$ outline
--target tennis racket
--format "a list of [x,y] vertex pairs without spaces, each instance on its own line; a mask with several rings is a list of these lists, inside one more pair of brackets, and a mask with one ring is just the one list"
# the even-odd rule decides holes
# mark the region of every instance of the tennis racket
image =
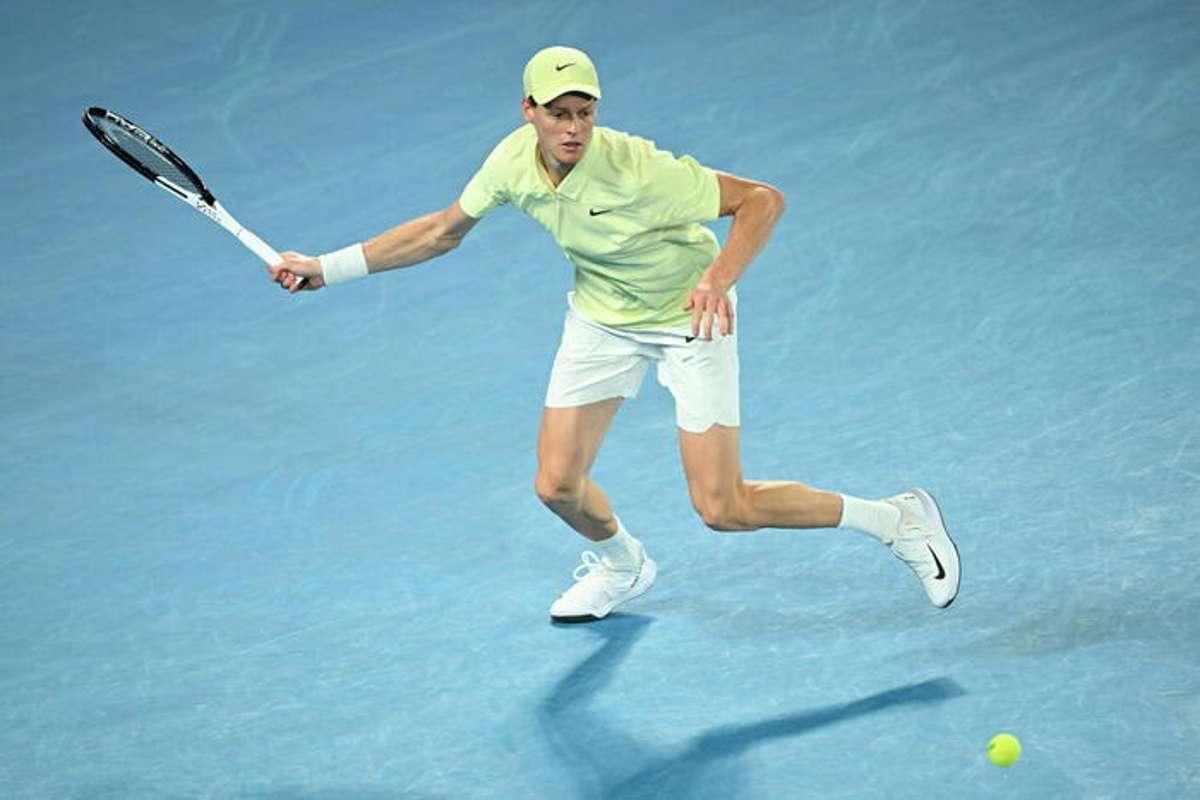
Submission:
[[[195,171],[171,149],[139,126],[111,111],[96,107],[86,109],[82,119],[85,126],[105,147],[129,166],[165,191],[181,200],[231,233],[247,248],[269,265],[278,263],[282,260],[279,253],[242,225],[220,204]],[[298,276],[300,287],[307,281],[302,276]]]

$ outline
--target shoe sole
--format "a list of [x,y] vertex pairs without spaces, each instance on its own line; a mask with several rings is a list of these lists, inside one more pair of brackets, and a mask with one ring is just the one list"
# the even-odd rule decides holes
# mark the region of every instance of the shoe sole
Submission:
[[590,614],[567,616],[559,616],[551,615],[551,621],[555,623],[574,624],[597,622],[608,616],[615,607],[638,597],[648,591],[656,580],[657,572],[656,562],[646,557],[637,578],[629,593],[620,599],[612,602],[603,608],[599,614]]
[[956,544],[950,535],[940,508],[935,498],[927,491],[918,488],[909,490],[920,499],[922,507],[928,519],[936,522],[941,534],[950,544],[953,549],[956,566],[954,591],[951,597],[943,604],[934,606],[940,608],[948,608],[958,596],[962,574],[960,554]]

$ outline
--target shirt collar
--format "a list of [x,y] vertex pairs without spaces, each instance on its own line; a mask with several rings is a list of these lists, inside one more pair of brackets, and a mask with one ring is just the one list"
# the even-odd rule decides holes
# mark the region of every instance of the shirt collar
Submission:
[[548,194],[554,194],[572,200],[578,200],[586,180],[590,165],[595,159],[595,151],[599,145],[602,137],[598,136],[598,128],[593,128],[592,138],[582,158],[555,188],[551,185],[547,170],[540,157],[536,135],[534,137],[533,158],[539,181]]

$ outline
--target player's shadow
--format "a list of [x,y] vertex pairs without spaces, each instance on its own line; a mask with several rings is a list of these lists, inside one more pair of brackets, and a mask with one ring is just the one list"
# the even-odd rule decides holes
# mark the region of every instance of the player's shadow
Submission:
[[745,780],[738,756],[768,740],[797,736],[825,726],[904,705],[923,705],[941,702],[966,693],[953,679],[939,678],[882,691],[852,702],[833,704],[747,724],[717,726],[697,734],[675,749],[655,747],[632,736],[624,732],[607,716],[588,707],[592,700],[610,684],[618,668],[652,621],[646,617],[621,614],[587,629],[603,639],[600,648],[578,664],[555,685],[539,706],[539,719],[548,743],[574,777],[580,798],[735,797]]

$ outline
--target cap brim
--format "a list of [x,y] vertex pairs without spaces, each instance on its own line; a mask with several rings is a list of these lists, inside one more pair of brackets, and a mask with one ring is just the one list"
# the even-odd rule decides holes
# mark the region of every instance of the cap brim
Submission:
[[602,97],[598,86],[580,83],[569,83],[558,86],[554,86],[542,91],[537,91],[532,94],[533,99],[540,105],[544,105],[565,94],[576,92],[586,94],[597,99]]

